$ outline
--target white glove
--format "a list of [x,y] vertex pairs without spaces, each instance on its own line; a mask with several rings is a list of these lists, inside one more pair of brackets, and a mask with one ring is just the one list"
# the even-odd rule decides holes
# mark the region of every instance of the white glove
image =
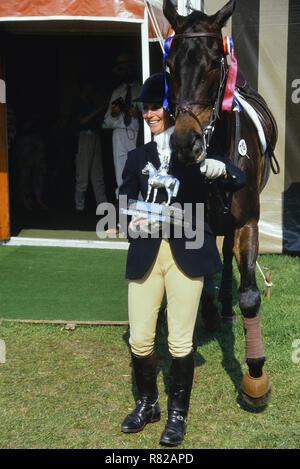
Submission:
[[205,159],[200,165],[200,172],[204,175],[209,179],[215,179],[219,177],[224,176],[226,173],[226,164],[218,160],[212,159]]
[[150,235],[158,232],[160,228],[160,223],[158,220],[146,218],[140,215],[133,215],[130,223],[129,224],[129,234],[131,230],[134,233],[138,233],[150,234]]

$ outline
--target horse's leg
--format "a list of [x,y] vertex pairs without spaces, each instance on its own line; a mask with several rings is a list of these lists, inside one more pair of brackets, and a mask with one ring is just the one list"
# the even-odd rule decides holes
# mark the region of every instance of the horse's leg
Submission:
[[[222,273],[221,284],[218,298],[222,305],[222,309],[221,316],[223,321],[229,322],[233,322],[235,315],[232,309],[232,269],[233,247],[234,237],[233,233],[224,237],[222,250],[223,254],[223,263],[224,267]],[[201,297],[202,313],[202,317],[203,323],[206,329],[211,332],[216,331],[220,325],[220,318],[217,307],[214,302],[214,291],[213,276],[206,276],[205,278],[203,292]]]
[[232,308],[232,280],[233,276],[232,269],[233,249],[234,241],[234,233],[229,234],[224,237],[222,249],[223,257],[223,268],[221,280],[221,284],[219,293],[218,298],[222,305],[222,310],[221,315],[223,322],[234,322],[236,316],[234,311]]
[[171,201],[172,193],[171,189],[168,187],[166,187],[166,189],[168,196],[167,205],[169,205]]
[[241,281],[238,293],[239,304],[242,314],[245,335],[246,349],[245,356],[249,371],[244,376],[242,382],[242,390],[244,398],[248,404],[258,407],[266,405],[271,393],[271,388],[269,378],[263,369],[265,358],[262,342],[261,334],[259,308],[261,302],[260,293],[256,283],[255,269],[258,250],[258,228],[256,220],[250,220],[243,228],[236,230],[234,244],[234,252],[241,277]]
[[176,197],[179,189],[179,185],[180,185],[178,180],[176,180],[173,191],[173,197]]
[[220,316],[217,307],[214,302],[214,282],[213,275],[207,275],[204,279],[204,283],[201,298],[201,315],[203,324],[205,328],[208,332],[215,332],[219,329],[220,325]]
[[152,187],[149,183],[148,185],[148,189],[147,196],[145,200],[145,202],[148,202],[150,195]]

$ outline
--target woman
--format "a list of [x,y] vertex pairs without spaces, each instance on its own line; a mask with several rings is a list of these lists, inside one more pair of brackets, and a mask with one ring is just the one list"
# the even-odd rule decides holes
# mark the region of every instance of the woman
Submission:
[[[158,390],[156,380],[156,359],[154,345],[157,318],[164,292],[167,297],[168,344],[171,357],[171,381],[168,399],[168,419],[160,440],[163,445],[179,445],[184,437],[194,371],[193,348],[193,332],[203,284],[203,277],[221,270],[222,266],[214,237],[208,224],[204,222],[204,245],[197,249],[188,249],[185,237],[176,237],[171,235],[168,239],[159,231],[160,236],[153,236],[152,228],[146,219],[133,217],[129,226],[133,232],[141,231],[145,234],[148,229],[149,236],[131,237],[127,260],[126,276],[129,280],[128,295],[128,307],[132,361],[139,398],[135,410],[124,419],[121,430],[126,433],[140,432],[148,422],[154,422],[160,420],[160,408],[158,402]],[[227,190],[236,190],[245,184],[245,178],[242,172],[232,164],[225,154],[206,159],[204,164],[183,166],[170,151],[169,141],[173,131],[174,121],[172,117],[162,106],[165,91],[164,86],[164,77],[162,73],[153,75],[145,81],[137,101],[143,103],[143,118],[149,126],[153,135],[153,141],[135,149],[129,153],[123,174],[123,183],[120,189],[120,195],[127,195],[127,199],[137,199],[140,192],[145,201],[147,194],[149,176],[142,171],[149,161],[157,168],[168,159],[169,165],[169,175],[178,179],[180,184],[177,196],[171,202],[190,203],[195,208],[197,203],[204,203],[206,197],[209,180],[220,178]],[[163,188],[158,190],[156,202],[161,203],[167,200],[167,192]]]

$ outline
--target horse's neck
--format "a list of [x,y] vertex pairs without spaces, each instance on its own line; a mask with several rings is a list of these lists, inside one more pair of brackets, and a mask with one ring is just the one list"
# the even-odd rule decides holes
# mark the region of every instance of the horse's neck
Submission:
[[153,175],[155,175],[156,174],[158,170],[155,168],[151,162],[148,162],[148,166],[147,168],[148,174]]

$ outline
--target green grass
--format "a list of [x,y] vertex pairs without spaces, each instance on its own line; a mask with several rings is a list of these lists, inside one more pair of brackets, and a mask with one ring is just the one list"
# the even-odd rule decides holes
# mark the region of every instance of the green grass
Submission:
[[[5,341],[7,350],[6,363],[0,365],[0,448],[43,448],[162,449],[159,445],[159,438],[165,424],[169,359],[166,344],[165,325],[162,318],[158,323],[157,349],[159,364],[158,384],[162,411],[162,421],[147,426],[140,434],[125,435],[120,432],[120,425],[124,417],[134,406],[132,374],[128,344],[128,332],[126,326],[79,326],[72,332],[59,325],[22,324],[3,321],[0,327],[0,339]],[[288,449],[299,448],[300,441],[299,382],[300,363],[292,362],[293,340],[300,339],[299,320],[300,305],[299,259],[276,255],[264,255],[258,259],[264,271],[271,269],[274,283],[269,301],[264,296],[265,288],[261,275],[256,276],[262,295],[261,317],[264,347],[267,358],[265,369],[271,377],[273,392],[269,405],[263,411],[255,411],[243,403],[240,391],[241,376],[247,369],[243,363],[244,353],[244,338],[241,318],[237,305],[238,321],[232,326],[225,326],[216,334],[206,334],[199,320],[198,329],[199,344],[195,357],[197,372],[197,380],[192,391],[187,433],[184,442],[178,449],[210,448]],[[73,289],[73,302],[81,301],[80,296],[87,295],[87,291]],[[96,264],[96,251],[92,257],[87,253],[87,261]],[[56,293],[58,299],[65,293],[63,288]],[[83,298],[88,304],[90,296]],[[83,268],[84,276],[88,269]]]
[[1,300],[0,309],[0,318],[20,319],[53,320],[127,321],[127,282],[125,278],[125,267],[127,252],[122,250],[40,247],[18,246],[19,247],[0,246],[0,296]]

